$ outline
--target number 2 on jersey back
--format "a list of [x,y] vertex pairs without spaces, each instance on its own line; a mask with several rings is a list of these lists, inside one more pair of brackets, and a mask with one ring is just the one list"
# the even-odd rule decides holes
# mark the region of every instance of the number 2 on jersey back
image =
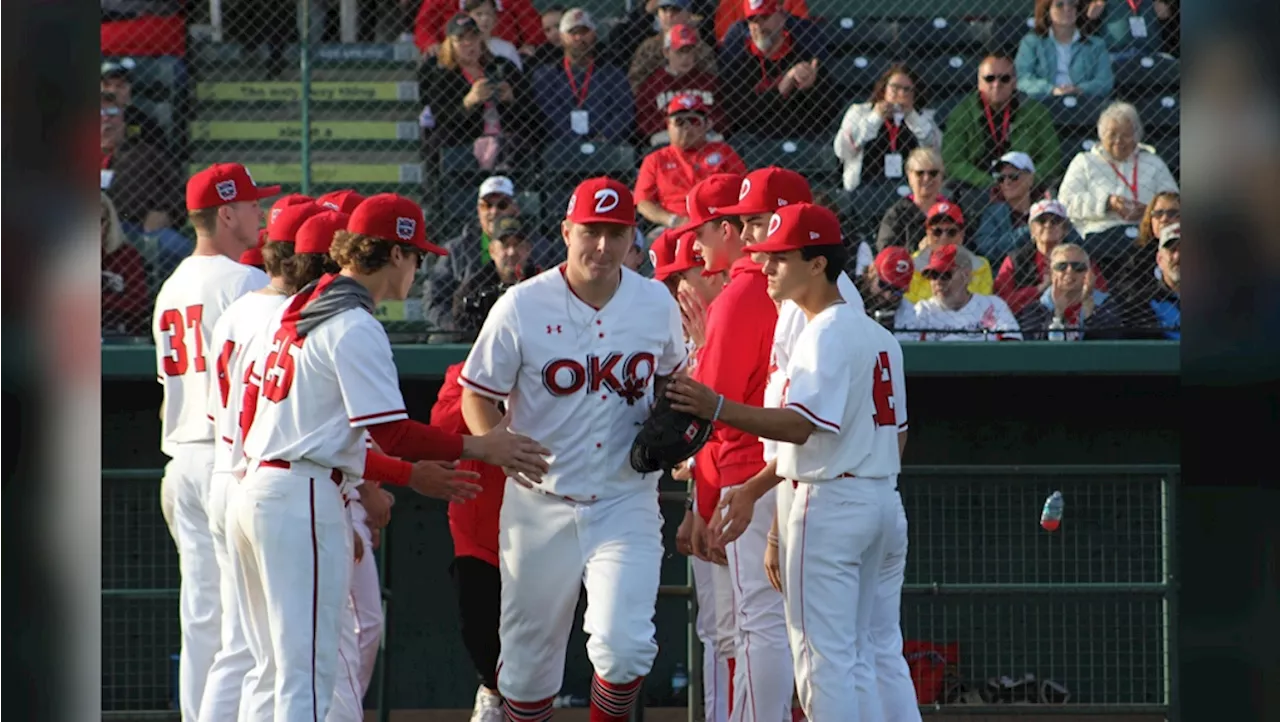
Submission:
[[875,410],[873,418],[878,427],[897,426],[893,384],[888,353],[883,351],[878,354],[874,371],[872,394]]
[[[168,336],[168,352],[162,360],[162,368],[165,376],[179,376],[185,374],[190,366],[196,373],[206,372],[206,360],[204,354],[204,342],[202,322],[203,305],[198,304],[186,307],[185,311],[178,309],[169,309],[162,312],[157,323],[159,331]],[[194,354],[189,354],[187,342],[188,332],[193,332]]]
[[292,349],[301,346],[302,342],[289,328],[281,327],[273,336],[272,349],[266,358],[262,378],[261,396],[273,402],[280,402],[288,396],[294,380],[295,364]]

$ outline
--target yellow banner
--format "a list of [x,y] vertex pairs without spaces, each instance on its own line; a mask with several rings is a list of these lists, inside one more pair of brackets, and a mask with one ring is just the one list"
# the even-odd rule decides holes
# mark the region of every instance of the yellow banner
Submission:
[[[301,141],[301,126],[300,122],[280,121],[216,121],[195,121],[190,124],[190,137],[192,141]],[[311,124],[311,141],[406,141],[419,139],[419,128],[415,122],[375,121],[316,121]]]
[[[324,81],[311,83],[311,100],[317,102],[356,102],[367,101],[398,102],[417,101],[419,96],[419,85],[415,82]],[[203,102],[297,102],[301,96],[301,87],[300,83],[278,82],[202,82],[197,85],[196,99]]]

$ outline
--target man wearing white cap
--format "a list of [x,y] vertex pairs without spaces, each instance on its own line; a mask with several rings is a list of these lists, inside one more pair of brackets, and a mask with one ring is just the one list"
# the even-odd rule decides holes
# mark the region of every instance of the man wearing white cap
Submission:
[[999,193],[998,200],[985,208],[978,219],[977,228],[972,237],[972,250],[984,257],[991,259],[1000,259],[1028,241],[1029,209],[1037,199],[1045,197],[1044,190],[1037,187],[1036,167],[1031,156],[1021,151],[1010,151],[1001,156],[991,164],[991,178]]

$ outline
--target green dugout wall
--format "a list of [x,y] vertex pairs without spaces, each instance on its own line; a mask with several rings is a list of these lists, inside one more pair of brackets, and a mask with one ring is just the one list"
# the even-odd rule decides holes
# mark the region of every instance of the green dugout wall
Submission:
[[[1065,684],[1080,711],[1160,711],[1175,703],[1169,620],[1178,612],[1170,579],[1176,511],[1171,507],[1179,457],[1178,345],[1169,343],[905,344],[911,432],[901,486],[912,531],[903,620],[908,639],[958,644],[960,675],[979,684],[991,676],[1033,674]],[[160,390],[154,379],[154,349],[126,345],[103,348],[103,700],[106,711],[166,710],[172,690],[170,655],[178,651],[175,556],[158,511],[158,476],[165,460],[158,450]],[[387,700],[391,708],[470,707],[476,684],[458,635],[448,569],[452,552],[443,504],[400,493],[385,562],[391,595]],[[466,346],[400,346],[395,351],[411,416],[426,420],[446,366],[465,357]],[[684,703],[669,696],[673,665],[686,659],[688,616],[685,598],[664,595],[658,606],[659,658],[644,690],[648,705]],[[590,677],[580,631],[575,631],[568,654],[565,693],[584,694]],[[1054,535],[1037,527],[1040,503],[1055,488],[1067,497],[1063,528]],[[664,562],[663,584],[684,584],[684,559],[673,555]],[[669,541],[683,509],[672,502],[664,506]]]

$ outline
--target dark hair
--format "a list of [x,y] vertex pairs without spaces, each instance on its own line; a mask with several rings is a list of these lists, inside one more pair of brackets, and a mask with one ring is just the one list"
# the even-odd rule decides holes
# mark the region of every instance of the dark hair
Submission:
[[801,258],[806,261],[815,259],[823,256],[827,261],[825,272],[828,282],[835,283],[843,270],[849,258],[849,252],[842,243],[817,246],[805,246],[801,248]]
[[[329,255],[320,253],[304,253],[291,255],[284,263],[281,275],[288,290],[292,293],[296,293],[309,284],[326,274],[339,272],[341,268]],[[277,244],[267,244],[268,246]]]
[[269,242],[264,244],[261,250],[263,261],[263,269],[270,277],[282,277],[284,273],[285,263],[294,256],[295,242]]
[[[1053,4],[1056,0],[1036,0],[1034,12],[1034,33],[1039,36],[1047,37],[1051,29],[1050,11]],[[1082,21],[1085,16],[1084,9],[1085,2],[1081,0],[1076,0],[1077,19],[1076,24],[1083,40],[1089,34],[1086,30]]]
[[354,270],[362,274],[373,274],[390,263],[392,247],[400,246],[404,252],[422,253],[419,249],[411,245],[394,242],[366,235],[358,234],[343,229],[335,233],[328,255],[342,268]]
[[877,80],[873,86],[870,101],[873,104],[884,99],[890,79],[897,74],[905,74],[911,81],[914,89],[913,94],[913,108],[924,108],[928,100],[922,82],[916,73],[904,63],[893,63]]
[[740,234],[745,225],[742,220],[742,216],[733,215],[731,216],[723,216],[717,220],[720,222],[724,222],[729,224],[734,227]]

